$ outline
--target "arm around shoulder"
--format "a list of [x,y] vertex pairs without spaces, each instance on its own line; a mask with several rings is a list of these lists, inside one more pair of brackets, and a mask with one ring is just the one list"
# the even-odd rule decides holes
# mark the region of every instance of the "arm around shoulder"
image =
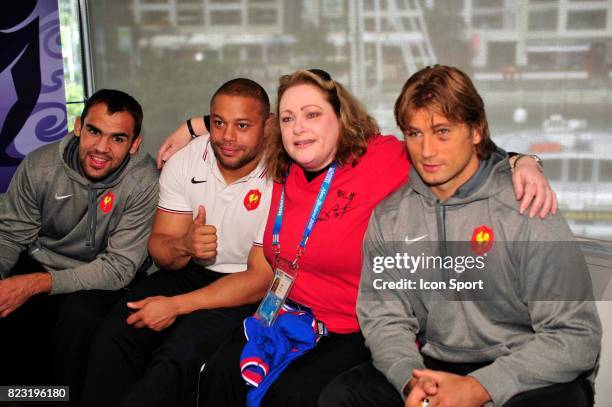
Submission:
[[[156,160],[158,168],[162,168],[165,162],[169,160],[172,155],[188,144],[194,135],[203,135],[208,133],[203,117],[199,116],[200,117],[194,117],[183,123],[163,142],[158,151]],[[191,130],[188,125],[188,121],[191,126]]]

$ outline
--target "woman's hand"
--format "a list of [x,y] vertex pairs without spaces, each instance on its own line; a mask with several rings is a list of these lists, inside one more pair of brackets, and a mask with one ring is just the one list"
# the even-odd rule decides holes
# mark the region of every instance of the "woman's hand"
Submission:
[[534,217],[537,213],[542,219],[550,212],[556,214],[558,206],[557,195],[551,188],[546,177],[542,171],[540,164],[532,156],[526,156],[517,161],[512,177],[516,198],[521,201],[519,212],[523,215],[529,207],[529,216]]

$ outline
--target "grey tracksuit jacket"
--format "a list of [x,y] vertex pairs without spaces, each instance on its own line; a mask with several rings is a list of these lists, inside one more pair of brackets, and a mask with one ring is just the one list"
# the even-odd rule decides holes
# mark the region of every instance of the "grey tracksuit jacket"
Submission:
[[69,166],[63,158],[65,149],[70,147],[75,148],[75,137],[70,133],[60,141],[42,147],[29,154],[21,163],[14,176],[7,192],[0,197],[0,276],[4,278],[9,276],[22,251],[27,250],[31,257],[42,264],[52,275],[52,294],[94,289],[116,290],[128,284],[147,256],[147,243],[158,198],[158,173],[152,158],[141,150],[133,156],[122,169],[101,182],[93,183]]
[[[511,171],[507,160],[496,154],[481,163],[479,171],[447,201],[440,203],[413,169],[409,183],[382,202],[373,212],[364,242],[363,267],[357,306],[357,314],[375,365],[401,393],[415,368],[424,368],[422,354],[451,363],[492,362],[470,374],[490,392],[494,406],[500,406],[518,393],[558,383],[570,382],[582,374],[593,379],[601,346],[601,326],[594,302],[583,299],[592,299],[592,289],[583,256],[562,216],[549,214],[544,220],[520,215],[511,182]],[[486,259],[486,269],[480,272],[486,285],[482,295],[473,290],[457,301],[451,296],[425,290],[382,290],[374,288],[374,279],[381,278],[387,281],[398,281],[407,276],[406,271],[393,266],[381,273],[372,272],[376,256],[392,256],[403,250],[414,254],[449,255],[462,241],[464,248],[470,248],[473,231],[484,224],[494,232],[493,248]],[[439,279],[449,281],[455,271],[443,270]]]

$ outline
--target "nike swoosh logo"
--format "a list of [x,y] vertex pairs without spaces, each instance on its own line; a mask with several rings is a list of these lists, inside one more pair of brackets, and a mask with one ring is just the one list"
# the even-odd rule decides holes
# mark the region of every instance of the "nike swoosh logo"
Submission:
[[61,196],[56,193],[55,194],[55,199],[58,200],[62,200],[70,197],[74,194],[64,195]]
[[411,243],[422,240],[423,239],[429,235],[427,234],[420,236],[416,238],[410,239],[407,237],[405,238],[405,242],[407,243]]
[[193,178],[192,176],[191,183],[196,184],[203,183],[207,181],[205,180],[196,180],[194,176]]

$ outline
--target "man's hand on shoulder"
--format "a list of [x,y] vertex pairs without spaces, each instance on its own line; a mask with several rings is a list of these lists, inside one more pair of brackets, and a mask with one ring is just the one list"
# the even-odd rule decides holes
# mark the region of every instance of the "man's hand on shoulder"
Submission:
[[[406,407],[419,407],[422,399],[429,399],[429,406],[451,407],[455,406],[460,407],[480,407],[490,400],[490,396],[486,389],[474,378],[470,376],[463,376],[445,372],[426,369],[421,370],[415,369],[413,372],[413,377],[410,382],[410,392],[405,404]],[[431,383],[435,384],[435,391]]]
[[32,273],[30,274],[20,275],[9,277],[0,281],[0,317],[4,318],[24,304],[29,298],[36,294],[43,293],[47,293],[51,291],[51,275],[48,273]]
[[148,328],[158,332],[168,327],[173,324],[179,314],[179,307],[178,303],[174,297],[157,296],[149,297],[142,300],[133,302],[128,302],[127,306],[136,311],[127,318],[127,323],[137,328]]
[[181,239],[182,247],[186,254],[194,258],[203,260],[215,258],[217,254],[217,238],[216,229],[214,226],[206,224],[206,214],[205,209],[201,204],[198,208],[198,213],[186,233]]

